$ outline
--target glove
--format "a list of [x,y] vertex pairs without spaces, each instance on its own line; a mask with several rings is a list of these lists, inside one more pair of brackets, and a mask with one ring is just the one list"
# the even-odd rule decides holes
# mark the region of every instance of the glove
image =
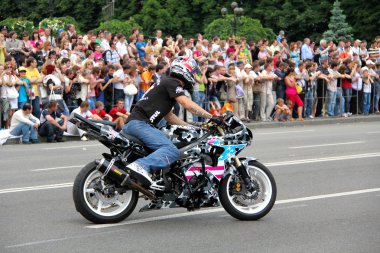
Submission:
[[224,118],[221,116],[213,116],[209,121],[214,123],[219,126],[223,124],[224,122]]

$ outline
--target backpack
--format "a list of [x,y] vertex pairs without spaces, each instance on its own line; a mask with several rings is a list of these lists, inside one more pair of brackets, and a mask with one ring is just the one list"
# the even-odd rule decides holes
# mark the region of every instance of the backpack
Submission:
[[108,64],[107,57],[107,53],[109,52],[112,58],[112,51],[110,50],[106,50],[106,51],[102,53],[102,57],[106,66],[107,62]]

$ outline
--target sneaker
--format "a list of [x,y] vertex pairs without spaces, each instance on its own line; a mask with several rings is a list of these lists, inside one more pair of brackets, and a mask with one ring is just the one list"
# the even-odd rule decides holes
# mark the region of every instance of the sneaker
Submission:
[[315,118],[311,115],[307,118],[313,119]]
[[81,141],[88,141],[88,138],[86,136],[82,136]]
[[352,113],[350,112],[346,114],[350,117],[351,115],[352,117]]
[[139,181],[137,182],[139,182],[145,186],[149,186],[152,185],[153,182],[149,174],[146,170],[136,163],[132,163],[127,166],[127,173],[128,171],[131,175],[133,177]]
[[31,139],[30,142],[34,144],[40,143],[40,140],[38,139]]

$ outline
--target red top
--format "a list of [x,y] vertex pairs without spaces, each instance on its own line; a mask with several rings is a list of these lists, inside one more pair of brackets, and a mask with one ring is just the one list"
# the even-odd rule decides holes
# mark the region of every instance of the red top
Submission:
[[[230,53],[235,53],[236,52],[236,48],[234,47],[229,47],[226,51],[227,59]],[[235,61],[236,59],[236,55],[234,59]]]
[[350,79],[345,78],[343,79],[342,80],[342,88],[352,88],[352,83]]
[[109,115],[113,118],[113,122],[114,121],[120,117],[115,114],[118,112],[119,112],[123,114],[125,114],[128,112],[124,109],[119,110],[117,107],[114,107],[109,113]]
[[98,114],[96,110],[97,109],[92,109],[91,112],[93,115],[97,115],[102,118],[106,116],[106,112],[103,110],[101,110]]

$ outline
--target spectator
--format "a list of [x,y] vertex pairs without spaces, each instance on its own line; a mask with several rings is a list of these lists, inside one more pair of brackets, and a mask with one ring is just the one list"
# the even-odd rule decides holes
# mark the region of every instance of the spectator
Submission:
[[299,96],[298,95],[296,87],[296,82],[294,74],[294,68],[290,66],[287,70],[285,77],[286,91],[285,91],[287,99],[291,101],[293,108],[295,104],[297,107],[297,113],[298,117],[297,120],[302,121],[303,121],[302,114],[303,107],[303,103]]
[[129,42],[128,48],[129,58],[132,59],[138,60],[139,56],[139,52],[136,46],[137,38],[133,35],[132,34],[129,38],[130,44]]
[[294,42],[293,41],[290,45],[290,54],[291,62],[293,62],[294,63],[296,68],[298,68],[299,60],[299,53],[297,51],[297,44]]
[[352,116],[351,109],[352,88],[352,78],[356,73],[357,69],[357,65],[355,63],[351,63],[347,66],[346,71],[346,77],[342,80],[342,84],[343,92],[345,100],[345,112],[347,115],[348,116]]
[[140,60],[144,67],[146,64],[144,60],[145,56],[145,52],[147,44],[146,43],[144,40],[144,36],[143,34],[139,34],[138,38],[138,42],[136,44],[136,48],[138,49],[138,53]]
[[273,73],[272,69],[272,65],[269,63],[265,63],[264,68],[261,75],[261,79],[263,83],[260,95],[260,115],[261,121],[266,121],[271,120],[271,115],[274,105],[274,99],[272,94],[273,86],[273,81],[279,80],[278,79],[278,77]]
[[141,78],[140,93],[139,98],[141,98],[147,91],[151,86],[154,82],[153,79],[153,75],[154,75],[156,70],[156,66],[152,65],[149,65],[147,69],[147,70],[142,73]]
[[380,94],[380,61],[378,62],[376,62],[376,68],[375,72],[377,76],[375,76],[374,90],[375,92],[374,97],[375,97],[374,101],[375,100],[373,104],[374,104],[374,108],[373,109],[376,114],[379,114],[380,112],[379,108]]
[[309,78],[307,82],[306,80],[305,97],[305,101],[304,105],[305,111],[304,109],[305,118],[309,118],[313,119],[315,116],[316,96],[317,78],[320,74],[320,71],[317,71],[318,64],[309,62],[306,64],[306,68]]
[[[327,86],[327,82],[329,82],[328,75],[329,75],[328,66],[329,68],[329,63],[327,58],[325,58],[321,60],[321,65],[317,68],[320,73],[318,76],[317,83],[317,98],[318,96],[316,111],[315,117],[319,117],[323,116],[322,109],[323,109],[324,101],[326,96]],[[293,103],[294,105],[294,100]]]
[[109,32],[104,32],[103,37],[101,34],[98,34],[98,36],[100,35],[101,40],[100,43],[99,43],[104,53],[105,52],[111,50],[111,46],[110,48],[112,41],[112,34]]
[[291,118],[292,113],[287,105],[285,105],[284,101],[282,98],[278,98],[275,106],[275,110],[274,121],[286,121],[290,118]]
[[40,142],[37,134],[37,130],[40,124],[39,120],[31,114],[32,110],[31,104],[25,103],[21,109],[15,112],[12,118],[10,128],[10,134],[16,136],[22,135],[22,144],[38,143]]
[[67,31],[69,38],[70,38],[76,35],[75,25],[73,24],[69,24],[68,27],[68,33]]
[[364,115],[368,115],[370,110],[371,98],[371,88],[373,81],[369,74],[368,68],[366,67],[365,66],[362,70],[363,91],[363,106],[362,104],[363,113]]
[[48,143],[57,142],[63,142],[63,134],[67,127],[67,117],[64,115],[58,112],[58,106],[56,101],[50,101],[47,106],[47,109],[43,110],[41,116],[41,125],[39,129],[39,135],[45,137],[47,137],[47,141]]
[[125,100],[124,98],[125,104],[125,109],[128,111],[130,111],[133,103],[133,100],[135,96],[138,92],[138,83],[137,83],[135,78],[137,74],[136,68],[134,65],[133,67],[129,65],[131,67],[127,69],[126,68],[125,75],[124,86]]
[[100,119],[110,121],[112,121],[112,117],[108,114],[106,113],[104,109],[104,105],[101,101],[97,101],[95,105],[95,108],[91,110],[91,112],[93,116],[97,115]]
[[4,65],[6,56],[7,54],[7,50],[4,34],[0,33],[0,65]]
[[279,34],[276,38],[276,39],[279,43],[284,37],[285,39],[284,35],[284,31],[282,29],[279,33]]
[[117,35],[118,42],[116,44],[116,48],[119,55],[122,60],[124,57],[124,55],[128,54],[127,45],[126,39],[124,35],[120,34]]
[[313,61],[314,55],[313,57],[312,51],[310,47],[310,40],[309,38],[305,38],[304,40],[304,44],[302,45],[301,50],[302,60],[304,61],[308,60]]
[[[199,63],[200,68],[202,73],[196,74],[195,79],[196,77],[197,84],[193,86],[193,91],[191,95],[192,96],[192,100],[200,106],[200,107],[205,108],[205,92],[206,88],[207,80],[206,76],[207,68],[206,58],[202,58],[203,61]],[[202,120],[201,118],[194,115],[193,116],[193,122],[201,122]]]
[[116,128],[117,130],[121,130],[123,127],[129,115],[129,114],[125,108],[124,107],[124,100],[120,99],[117,102],[116,107],[113,108],[109,113],[109,114],[112,118],[112,121],[116,123]]
[[245,113],[244,117],[247,121],[249,124],[252,112],[253,104],[253,87],[255,76],[254,77],[254,72],[252,71],[252,67],[250,64],[246,64],[244,67],[243,75],[244,79],[244,87],[243,85],[245,97],[244,98],[244,109]]
[[109,42],[110,49],[104,51],[103,55],[105,55],[105,61],[106,65],[117,64],[115,63],[120,63],[120,58],[119,54],[116,49],[116,42],[110,41],[112,42]]
[[31,87],[30,82],[26,77],[26,68],[24,67],[20,67],[19,70],[19,77],[22,84],[16,84],[16,88],[19,94],[18,99],[18,109],[19,109],[23,108],[24,104],[28,103],[30,92]]
[[47,28],[45,29],[44,30],[43,36],[41,36],[41,39],[43,43],[48,42],[50,42],[50,45],[53,47],[57,46],[56,45],[55,37],[51,36],[51,30],[48,28]]
[[18,108],[18,100],[19,94],[16,88],[17,85],[25,85],[25,82],[20,80],[16,75],[10,62],[8,60],[5,65],[5,70],[2,76],[1,98],[6,102],[4,108],[2,108],[4,113],[3,118],[5,122],[5,128],[10,128],[11,121],[13,114]]
[[14,31],[12,31],[9,36],[10,36],[10,39],[6,41],[6,49],[9,54],[13,56],[16,61],[18,67],[20,63],[21,52],[22,48],[22,43],[17,38],[17,33]]
[[115,102],[122,98],[123,102],[125,97],[124,90],[125,71],[126,72],[130,70],[130,65],[123,65],[123,67],[120,67],[114,72],[113,79],[114,96],[113,101]]
[[362,111],[363,91],[362,92],[363,85],[361,73],[361,68],[359,64],[359,62],[352,62],[352,63],[357,65],[355,74],[353,75],[352,76],[352,91],[353,95],[351,101],[351,110],[353,114],[362,114],[363,110]]
[[342,78],[342,75],[338,72],[339,64],[337,61],[332,61],[329,70],[328,68],[329,74],[329,82],[327,82],[327,110],[327,115],[330,116],[334,116],[335,114],[335,110],[337,95],[337,88],[338,78]]
[[285,99],[285,80],[284,82],[286,67],[287,69],[287,64],[283,62],[278,62],[278,67],[274,72],[278,77],[277,83],[276,86],[276,97],[279,98]]
[[226,75],[227,78],[225,83],[226,87],[221,87],[221,89],[225,89],[226,91],[226,98],[227,102],[231,105],[233,109],[233,113],[237,116],[239,115],[239,110],[237,102],[236,84],[237,84],[236,68],[234,64],[230,64],[228,67],[228,71]]

